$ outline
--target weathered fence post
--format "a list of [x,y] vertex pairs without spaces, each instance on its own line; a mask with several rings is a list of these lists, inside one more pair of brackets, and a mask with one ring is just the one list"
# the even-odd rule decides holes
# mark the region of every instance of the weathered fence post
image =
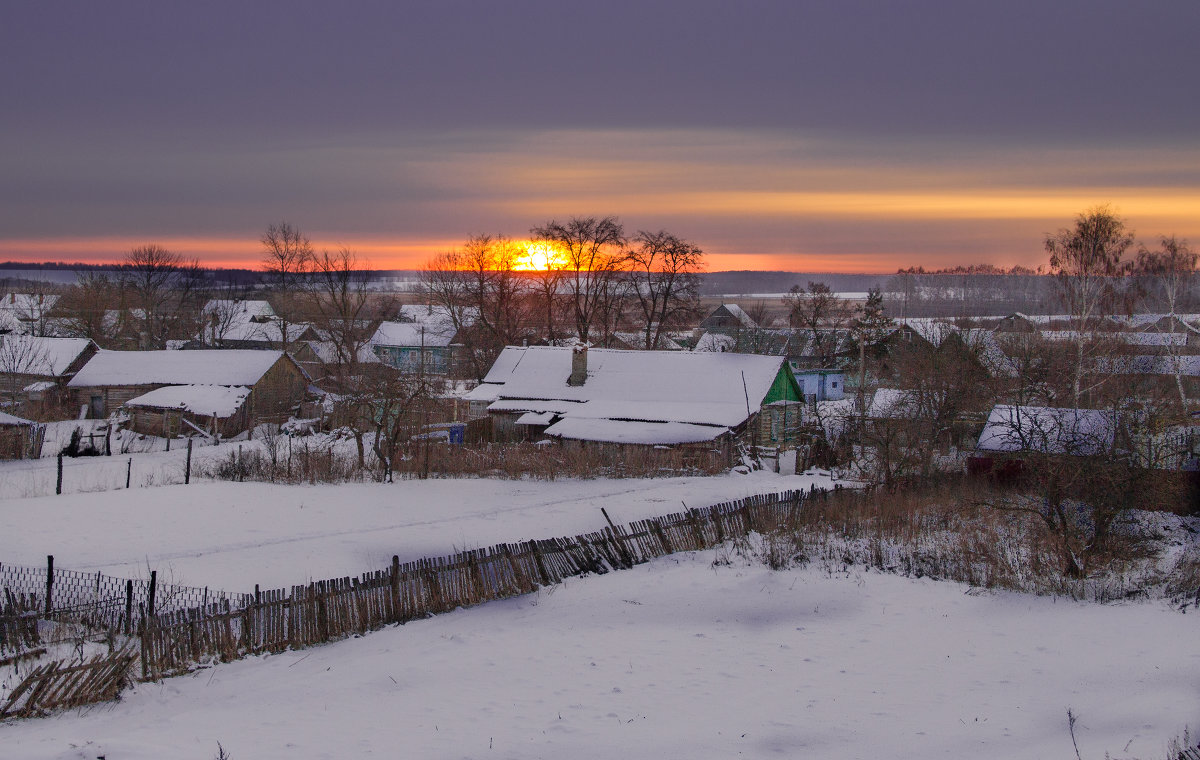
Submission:
[[547,587],[551,585],[551,581],[546,569],[543,558],[536,539],[529,541],[530,547],[530,551],[535,561],[539,574],[542,585]]
[[125,623],[124,630],[125,635],[130,635],[132,622],[131,624],[133,605],[133,580],[127,580],[126,585]]
[[105,442],[105,446],[106,456],[111,456],[112,453],[111,448],[111,424],[106,431]]
[[398,622],[401,615],[400,608],[400,565],[398,555],[393,555],[391,566],[390,582],[392,603],[394,621]]
[[45,599],[45,615],[48,616],[52,613],[52,598],[54,579],[54,559],[53,555],[47,555],[47,573]]
[[131,473],[132,461],[132,457],[128,458],[127,466],[126,489],[130,489]]
[[56,495],[61,495],[62,491],[63,473],[63,454],[60,452],[57,457],[57,470],[56,491]]
[[189,437],[188,439],[186,459],[185,470],[185,485],[190,483],[190,475],[192,458],[193,442],[193,438]]
[[149,617],[153,617],[157,582],[156,579],[157,571],[152,569],[151,573],[147,601],[147,613]]

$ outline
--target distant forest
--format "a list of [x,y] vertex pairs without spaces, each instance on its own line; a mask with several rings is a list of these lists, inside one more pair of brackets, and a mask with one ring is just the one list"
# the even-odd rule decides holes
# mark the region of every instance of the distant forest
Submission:
[[[742,271],[713,272],[702,275],[700,296],[711,299],[725,296],[739,300],[758,299],[771,303],[794,286],[804,290],[811,281],[827,285],[837,294],[862,294],[875,287],[883,292],[888,313],[895,318],[932,316],[949,317],[964,315],[1003,315],[1018,311],[1033,314],[1053,313],[1059,309],[1053,277],[1022,268],[1006,271],[984,266],[948,271],[927,272],[918,267],[891,274],[857,274],[820,272]],[[73,272],[116,270],[112,264],[0,262],[0,290],[18,290],[47,285],[61,286],[74,284]],[[421,270],[371,270],[365,273],[374,281],[373,289],[411,292],[419,289]],[[262,282],[263,273],[255,269],[210,269],[212,279],[236,287],[254,287]],[[1180,305],[1185,312],[1200,312],[1200,300],[1193,285]],[[1146,302],[1144,309],[1161,310],[1161,306]]]

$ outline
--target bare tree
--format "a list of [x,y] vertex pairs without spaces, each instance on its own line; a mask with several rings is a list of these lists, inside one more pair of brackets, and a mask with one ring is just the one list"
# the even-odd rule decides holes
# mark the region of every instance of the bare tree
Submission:
[[832,367],[836,352],[839,332],[848,326],[854,314],[850,304],[837,296],[827,284],[810,281],[804,290],[797,285],[793,286],[782,301],[788,309],[789,323],[794,327],[802,328],[811,333],[812,341],[808,353],[817,357],[822,366]]
[[1177,314],[1183,311],[1185,304],[1190,303],[1196,282],[1197,266],[1200,261],[1200,255],[1189,247],[1186,240],[1181,240],[1172,235],[1161,237],[1159,250],[1148,249],[1144,246],[1139,246],[1134,265],[1135,273],[1147,281],[1146,294],[1155,306],[1161,305],[1169,314]]
[[1181,325],[1177,316],[1184,304],[1191,302],[1191,292],[1194,288],[1197,266],[1200,255],[1190,249],[1185,241],[1170,236],[1161,238],[1159,250],[1150,250],[1140,246],[1135,263],[1135,271],[1145,282],[1146,296],[1163,305],[1168,310],[1170,317],[1161,331],[1167,336],[1164,354],[1175,383],[1180,402],[1186,407],[1189,402],[1184,385],[1187,328]]
[[346,247],[333,252],[324,251],[312,259],[312,272],[306,292],[311,313],[316,314],[315,325],[331,347],[334,358],[328,378],[340,399],[356,443],[359,467],[365,467],[364,434],[374,426],[375,398],[372,392],[374,384],[365,376],[385,371],[367,355],[374,328],[384,315],[395,311],[394,300],[373,298],[368,288],[369,280],[355,253]]
[[277,224],[270,224],[260,240],[262,247],[261,263],[269,283],[275,291],[275,308],[282,350],[286,350],[293,339],[293,326],[300,321],[301,301],[299,294],[306,277],[313,267],[315,256],[311,243],[301,230],[284,220]]
[[1124,256],[1133,243],[1133,234],[1126,229],[1125,222],[1106,206],[1098,206],[1079,215],[1073,228],[1061,230],[1045,238],[1045,248],[1050,257],[1050,268],[1058,287],[1059,296],[1070,318],[1074,353],[1072,388],[1075,406],[1080,408],[1085,393],[1090,389],[1084,384],[1091,365],[1101,351],[1102,333],[1109,331],[1103,319],[1115,313],[1127,295],[1121,277],[1130,271]]
[[1185,451],[1184,436],[1170,430],[1168,408],[1126,396],[1114,395],[1109,405],[1094,409],[1006,406],[994,409],[984,434],[990,448],[1021,458],[1019,489],[993,491],[985,502],[994,508],[1033,515],[1041,522],[1060,552],[1064,574],[1076,578],[1086,577],[1094,559],[1112,548],[1113,527],[1130,509],[1175,507],[1182,501],[1184,482],[1175,471]]
[[129,305],[133,311],[133,322],[139,326],[139,344],[142,349],[162,349],[169,338],[194,336],[203,301],[203,271],[196,259],[188,259],[161,246],[152,244],[132,249],[125,257],[117,275],[128,294]]
[[554,244],[561,250],[567,262],[565,277],[569,303],[578,338],[587,343],[591,329],[600,321],[604,307],[612,305],[611,281],[617,277],[626,264],[624,246],[626,241],[622,225],[615,217],[572,217],[565,224],[552,220],[541,226],[532,228],[530,233],[540,240]]
[[0,335],[0,388],[4,393],[6,406],[10,409],[15,409],[19,406],[21,393],[30,380],[30,376],[45,375],[51,374],[50,358],[44,342],[39,337],[26,335]]
[[444,252],[427,263],[422,274],[426,292],[434,305],[444,308],[465,342],[468,356],[477,376],[481,378],[504,346],[520,342],[527,337],[532,303],[530,296],[531,280],[516,269],[523,254],[520,246],[504,236],[479,235],[470,238],[462,247]]
[[120,285],[101,270],[85,270],[78,273],[76,283],[67,288],[56,305],[59,316],[59,322],[64,332],[71,336],[90,338],[106,349],[114,347],[110,340],[112,329],[105,316],[109,309],[119,310],[121,306]]
[[631,279],[646,349],[658,349],[664,332],[683,325],[698,315],[700,274],[703,268],[703,252],[698,246],[663,230],[656,232],[639,231],[634,240],[634,246],[628,253]]

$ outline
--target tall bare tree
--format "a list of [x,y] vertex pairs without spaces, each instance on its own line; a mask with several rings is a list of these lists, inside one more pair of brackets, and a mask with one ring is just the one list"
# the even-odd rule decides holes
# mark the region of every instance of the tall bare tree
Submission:
[[125,257],[117,275],[129,295],[129,304],[135,312],[133,322],[139,326],[139,344],[142,349],[164,349],[168,339],[193,336],[203,303],[203,270],[196,259],[188,259],[159,245],[152,244],[132,249]]
[[306,290],[309,312],[315,315],[315,324],[332,351],[333,357],[326,380],[341,400],[344,420],[350,428],[355,440],[360,468],[365,466],[364,436],[374,425],[374,399],[371,392],[372,383],[364,376],[379,369],[374,362],[364,362],[374,328],[382,316],[396,308],[392,302],[382,303],[371,296],[367,274],[354,252],[345,247],[333,252],[325,251],[313,257]]
[[1058,293],[1071,322],[1074,357],[1072,388],[1075,407],[1081,406],[1085,394],[1089,389],[1084,383],[1104,342],[1105,318],[1117,312],[1128,294],[1122,277],[1131,271],[1124,257],[1133,243],[1133,235],[1126,227],[1125,222],[1107,206],[1099,206],[1079,214],[1072,229],[1063,229],[1045,238],[1045,248],[1050,257],[1050,268],[1058,287]]
[[315,253],[310,241],[301,230],[285,221],[268,226],[260,241],[262,248],[261,263],[269,285],[275,290],[275,308],[282,349],[286,350],[293,337],[293,326],[300,321],[302,306],[299,294],[306,277],[313,267],[315,259]]
[[613,293],[611,285],[625,266],[626,258],[624,247],[626,242],[623,227],[615,217],[573,217],[563,223],[553,220],[530,230],[534,238],[554,244],[561,250],[567,262],[565,279],[569,306],[579,339],[587,343],[591,329],[599,323],[606,306],[611,306]]
[[1184,356],[1186,352],[1186,328],[1180,325],[1178,315],[1186,303],[1191,303],[1200,255],[1189,248],[1186,241],[1172,236],[1161,238],[1159,250],[1152,250],[1140,245],[1135,261],[1134,270],[1145,282],[1145,295],[1154,302],[1163,305],[1172,317],[1163,331],[1169,336],[1164,353],[1174,377],[1176,388],[1181,404],[1187,407],[1188,399],[1184,384]]
[[664,230],[656,232],[639,231],[628,254],[633,293],[646,349],[659,349],[664,332],[684,324],[699,314],[699,295],[700,273],[703,269],[703,251],[696,245]]

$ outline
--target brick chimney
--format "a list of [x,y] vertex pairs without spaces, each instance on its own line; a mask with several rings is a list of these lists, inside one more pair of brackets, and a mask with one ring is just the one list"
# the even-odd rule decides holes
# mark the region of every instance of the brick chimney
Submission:
[[581,386],[585,383],[587,376],[587,353],[588,349],[587,345],[577,345],[572,348],[572,357],[571,372],[568,382],[568,386]]

